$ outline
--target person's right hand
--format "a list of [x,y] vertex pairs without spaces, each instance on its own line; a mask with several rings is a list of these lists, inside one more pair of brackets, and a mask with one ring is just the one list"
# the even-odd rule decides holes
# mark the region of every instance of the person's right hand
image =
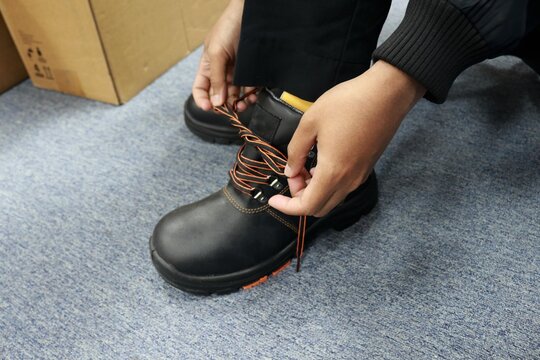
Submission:
[[[229,4],[219,19],[213,27],[207,36],[204,43],[204,49],[196,76],[193,84],[192,91],[195,102],[201,108],[205,110],[211,110],[213,106],[218,106],[223,105],[226,101],[231,103],[238,98],[241,92],[248,92],[253,88],[247,88],[243,89],[232,84],[233,72],[240,34],[241,23],[244,0],[231,0]],[[257,96],[253,94],[238,103],[236,108],[242,112],[250,102],[255,102]]]

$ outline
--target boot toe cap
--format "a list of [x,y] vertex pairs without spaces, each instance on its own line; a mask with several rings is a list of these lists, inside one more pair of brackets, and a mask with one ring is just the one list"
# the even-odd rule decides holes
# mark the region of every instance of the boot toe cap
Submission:
[[201,263],[205,262],[205,257],[209,256],[208,249],[204,249],[203,243],[195,241],[198,236],[198,230],[195,224],[188,222],[184,214],[183,208],[179,208],[169,213],[163,217],[155,227],[152,238],[152,250],[160,260],[179,272],[187,274],[193,274],[200,273],[199,268]]

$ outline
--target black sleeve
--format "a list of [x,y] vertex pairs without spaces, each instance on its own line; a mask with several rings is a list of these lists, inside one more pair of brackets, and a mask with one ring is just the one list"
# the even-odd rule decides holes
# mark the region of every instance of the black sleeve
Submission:
[[445,101],[449,90],[456,77],[464,70],[470,66],[486,59],[510,53],[517,48],[520,42],[533,28],[530,24],[536,23],[540,16],[536,10],[531,16],[532,4],[537,0],[515,0],[410,0],[404,19],[394,33],[380,46],[375,50],[373,57],[375,61],[381,59],[399,68],[413,77],[427,88],[426,99],[440,104]]

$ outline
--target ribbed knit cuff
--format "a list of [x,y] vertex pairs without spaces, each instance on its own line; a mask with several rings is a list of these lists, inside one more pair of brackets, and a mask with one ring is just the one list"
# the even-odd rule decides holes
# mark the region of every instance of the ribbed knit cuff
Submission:
[[441,103],[445,101],[449,90],[456,77],[466,68],[487,58],[489,51],[487,44],[474,26],[461,11],[445,0],[410,0],[404,19],[394,33],[379,47],[375,51],[373,55],[374,60],[383,60],[399,68],[411,76],[427,88],[426,98],[436,103]]

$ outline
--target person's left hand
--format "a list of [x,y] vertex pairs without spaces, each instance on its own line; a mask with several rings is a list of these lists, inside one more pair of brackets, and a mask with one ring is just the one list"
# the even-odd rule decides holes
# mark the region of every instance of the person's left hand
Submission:
[[[339,84],[322,95],[305,113],[288,147],[288,162],[285,173],[289,180],[289,185],[292,197],[276,195],[269,200],[270,205],[281,212],[291,215],[310,215],[318,217],[324,216],[342,201],[351,192],[361,185],[367,178],[376,162],[390,141],[406,114],[425,92],[423,87],[403,72],[389,64],[379,61],[369,70],[357,78]],[[317,147],[317,165],[311,172],[311,179],[303,169],[309,151],[315,143]]]

